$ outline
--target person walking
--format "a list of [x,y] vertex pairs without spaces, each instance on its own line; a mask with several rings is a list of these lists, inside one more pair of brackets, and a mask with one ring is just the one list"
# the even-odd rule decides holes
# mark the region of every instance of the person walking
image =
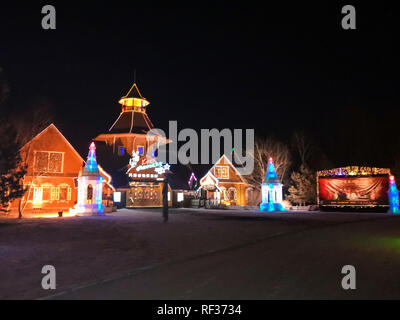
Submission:
[[162,190],[162,206],[163,204],[162,211],[164,223],[168,221],[168,174],[165,174],[164,184]]

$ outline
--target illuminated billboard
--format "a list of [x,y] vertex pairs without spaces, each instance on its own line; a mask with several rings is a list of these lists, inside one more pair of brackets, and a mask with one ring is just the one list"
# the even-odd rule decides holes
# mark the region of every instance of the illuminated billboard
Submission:
[[388,197],[389,181],[387,175],[380,175],[378,176],[365,176],[349,177],[351,176],[340,177],[336,176],[332,177],[319,177],[318,181],[319,189],[319,202],[320,206],[388,206]]

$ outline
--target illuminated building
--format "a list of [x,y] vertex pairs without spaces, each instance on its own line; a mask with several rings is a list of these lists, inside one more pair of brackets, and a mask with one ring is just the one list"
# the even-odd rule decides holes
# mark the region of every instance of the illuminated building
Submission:
[[216,202],[227,205],[236,205],[240,206],[245,205],[251,205],[256,204],[253,199],[256,198],[252,193],[257,192],[247,184],[242,176],[228,158],[224,154],[200,180],[200,186],[199,190],[204,190],[206,194],[206,199],[215,201]]
[[121,112],[116,120],[109,129],[107,133],[102,133],[95,138],[95,141],[104,141],[107,145],[112,146],[113,153],[122,156],[125,154],[132,155],[134,151],[140,156],[144,156],[152,143],[158,145],[167,143],[170,141],[158,135],[151,136],[147,136],[147,133],[154,127],[147,114],[147,108],[150,102],[142,96],[135,82],[126,95],[119,100],[119,104],[121,104]]
[[[112,158],[112,160],[106,169],[112,174],[114,183],[117,188],[117,192],[114,198],[118,207],[157,207],[162,206],[162,189],[165,177],[165,172],[169,172],[169,165],[165,163],[160,163],[155,159],[154,154],[146,155],[154,143],[155,150],[158,146],[171,142],[169,140],[159,135],[148,135],[148,132],[154,127],[147,114],[147,108],[150,102],[142,96],[135,82],[126,95],[119,100],[119,104],[121,104],[121,112],[116,120],[109,129],[107,133],[102,133],[95,138],[96,145],[98,146],[98,158],[107,156]],[[102,148],[101,143],[105,144],[108,148]],[[169,188],[169,198],[171,198],[171,191]]]
[[271,212],[276,211],[285,211],[282,205],[282,184],[279,180],[276,173],[274,166],[273,159],[269,158],[267,171],[265,179],[262,184],[261,187],[262,202],[260,205],[260,211],[269,211]]
[[[21,207],[24,215],[43,216],[41,215],[49,216],[60,211],[67,212],[77,203],[77,181],[78,175],[85,161],[56,127],[51,124],[20,149],[22,159],[27,166],[27,173],[24,178],[24,185],[27,190],[21,201]],[[113,188],[111,184],[111,178],[105,170],[98,166],[100,174],[103,179],[103,192],[101,196],[103,205],[110,211],[113,203],[108,200],[112,198]],[[18,211],[19,199],[11,203],[11,207],[12,211]]]

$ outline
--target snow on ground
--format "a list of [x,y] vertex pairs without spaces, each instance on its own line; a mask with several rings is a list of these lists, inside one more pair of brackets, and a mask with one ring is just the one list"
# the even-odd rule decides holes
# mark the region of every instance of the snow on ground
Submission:
[[[112,277],[156,264],[192,257],[270,237],[281,233],[294,232],[310,228],[364,219],[383,218],[386,214],[295,212],[273,213],[262,213],[254,211],[188,209],[170,209],[170,219],[167,224],[162,222],[161,209],[137,209],[133,210],[123,209],[107,216],[57,218],[47,219],[18,219],[0,218],[0,299],[26,299],[43,297],[90,282]],[[49,292],[41,289],[41,268],[47,264],[53,265],[57,272],[57,290]]]

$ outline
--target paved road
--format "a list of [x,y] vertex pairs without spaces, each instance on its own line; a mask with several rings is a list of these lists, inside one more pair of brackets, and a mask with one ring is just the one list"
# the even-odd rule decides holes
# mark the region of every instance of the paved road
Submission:
[[[332,219],[329,224],[318,224],[299,229],[295,229],[244,242],[235,246],[191,257],[147,267],[113,279],[94,283],[60,293],[50,298],[59,299],[313,299],[400,298],[400,217],[383,216],[374,215],[348,221]],[[356,290],[343,290],[341,286],[341,268],[345,265],[353,265],[356,269]]]

